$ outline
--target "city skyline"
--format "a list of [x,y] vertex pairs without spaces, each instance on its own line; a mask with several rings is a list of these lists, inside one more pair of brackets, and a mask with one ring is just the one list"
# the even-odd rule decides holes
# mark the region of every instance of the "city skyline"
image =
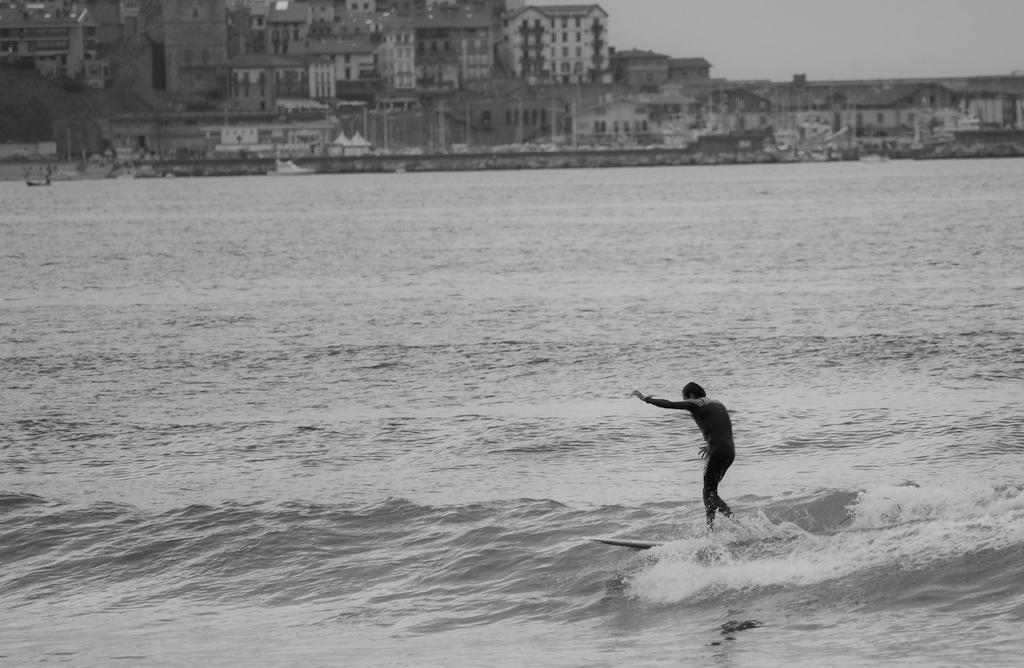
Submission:
[[[678,0],[603,0],[597,3],[609,14],[610,42],[618,50],[638,49],[651,50],[674,57],[705,57],[712,65],[713,78],[789,80],[795,74],[805,74],[812,80],[895,78],[926,78],[1009,74],[1024,69],[1024,49],[1020,47],[1019,27],[1024,24],[1024,4],[1018,0],[980,0],[974,4],[955,0],[862,0],[854,6],[816,0],[730,0],[718,3],[682,2]],[[534,0],[536,6],[565,4],[556,0]]]

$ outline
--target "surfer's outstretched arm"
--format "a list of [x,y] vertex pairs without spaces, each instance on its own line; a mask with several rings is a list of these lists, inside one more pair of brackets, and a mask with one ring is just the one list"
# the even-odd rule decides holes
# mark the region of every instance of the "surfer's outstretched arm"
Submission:
[[634,390],[632,395],[636,396],[645,402],[662,408],[673,409],[682,409],[690,411],[692,413],[699,405],[691,400],[673,401],[655,398],[649,395],[644,395],[640,390]]

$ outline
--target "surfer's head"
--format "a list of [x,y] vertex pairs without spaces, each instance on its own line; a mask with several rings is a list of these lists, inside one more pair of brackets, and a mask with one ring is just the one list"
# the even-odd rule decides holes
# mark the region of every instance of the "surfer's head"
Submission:
[[705,390],[698,384],[694,382],[690,382],[683,388],[682,392],[684,399],[698,398],[702,398],[706,396]]

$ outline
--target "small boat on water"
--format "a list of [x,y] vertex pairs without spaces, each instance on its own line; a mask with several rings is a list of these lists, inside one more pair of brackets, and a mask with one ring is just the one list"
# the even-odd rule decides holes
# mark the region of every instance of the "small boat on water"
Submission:
[[52,167],[46,166],[45,168],[31,169],[27,168],[24,172],[25,181],[27,186],[50,186],[53,172]]
[[285,160],[277,159],[275,165],[275,169],[267,172],[269,176],[285,176],[311,174],[315,173],[315,170],[297,165],[290,160]]

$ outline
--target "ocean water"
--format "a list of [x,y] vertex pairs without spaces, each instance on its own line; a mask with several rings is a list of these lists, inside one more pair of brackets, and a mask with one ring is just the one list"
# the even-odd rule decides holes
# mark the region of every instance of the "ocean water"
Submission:
[[[42,189],[0,182],[0,665],[620,666],[1015,665],[1024,648],[1024,160],[991,160],[467,173],[67,182]],[[633,389],[672,399],[693,379],[732,410],[738,457],[719,488],[737,515],[704,532],[698,431],[687,413],[657,409],[628,397]],[[665,545],[642,552],[592,542],[595,535],[659,539]]]

